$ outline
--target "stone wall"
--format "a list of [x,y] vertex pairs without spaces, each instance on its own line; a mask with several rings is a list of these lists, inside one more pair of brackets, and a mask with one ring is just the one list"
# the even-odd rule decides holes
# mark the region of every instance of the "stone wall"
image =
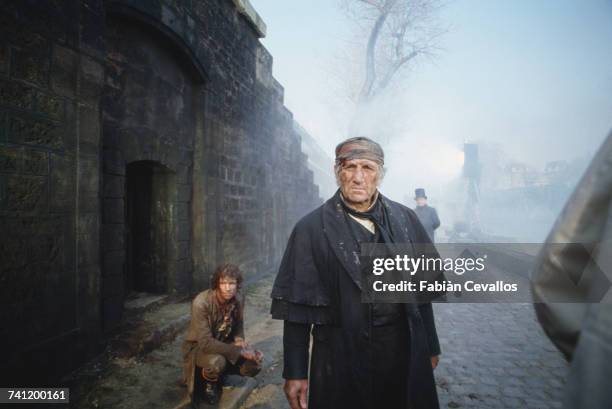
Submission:
[[321,202],[290,114],[283,104],[283,89],[272,76],[272,58],[259,42],[262,27],[240,5],[230,0],[103,1],[99,0],[39,1],[3,1],[0,16],[0,274],[2,361],[8,363],[2,375],[10,381],[55,379],[101,349],[105,338],[121,319],[125,297],[133,290],[188,296],[207,286],[210,273],[222,261],[239,263],[248,276],[276,268],[292,225],[301,216]]

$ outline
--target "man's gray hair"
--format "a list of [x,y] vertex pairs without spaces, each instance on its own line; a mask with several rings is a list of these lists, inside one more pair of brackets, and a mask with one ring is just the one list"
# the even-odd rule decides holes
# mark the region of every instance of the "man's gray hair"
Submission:
[[334,169],[338,185],[340,184],[339,175],[343,165],[347,161],[357,159],[367,159],[377,163],[379,170],[377,183],[381,182],[385,172],[384,165],[384,152],[381,146],[376,142],[366,137],[361,136],[350,138],[338,144],[335,150],[335,164]]

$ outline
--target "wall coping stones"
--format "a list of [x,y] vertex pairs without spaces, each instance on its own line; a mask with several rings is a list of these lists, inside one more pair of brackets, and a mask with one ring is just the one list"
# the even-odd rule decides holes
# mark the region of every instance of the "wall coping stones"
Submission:
[[251,24],[255,30],[259,38],[264,38],[266,35],[267,27],[264,21],[259,15],[251,4],[249,0],[233,0],[234,3],[237,9],[247,20]]

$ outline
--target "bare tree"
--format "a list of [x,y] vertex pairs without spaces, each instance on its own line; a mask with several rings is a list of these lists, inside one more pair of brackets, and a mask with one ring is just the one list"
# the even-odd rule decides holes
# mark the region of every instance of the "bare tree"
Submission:
[[357,131],[355,127],[356,118],[364,116],[367,107],[375,98],[383,93],[400,73],[421,57],[432,57],[439,49],[438,40],[447,30],[439,25],[437,18],[438,12],[443,5],[440,0],[342,0],[342,6],[351,18],[355,20],[362,31],[367,32],[367,43],[364,56],[363,73],[360,88],[357,94],[355,114],[351,124],[351,132]]

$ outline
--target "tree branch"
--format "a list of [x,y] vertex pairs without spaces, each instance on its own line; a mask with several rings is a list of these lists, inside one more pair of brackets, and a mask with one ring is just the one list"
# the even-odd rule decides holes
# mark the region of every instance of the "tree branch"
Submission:
[[395,63],[389,70],[380,82],[377,90],[384,90],[388,85],[397,71],[405,64],[409,61],[413,59],[421,53],[415,49],[411,53],[395,62]]
[[375,56],[376,52],[376,45],[383,26],[390,12],[397,0],[388,0],[380,11],[380,15],[378,16],[372,29],[369,37],[366,52],[366,70],[364,83],[359,95],[359,101],[362,102],[366,101],[371,96],[372,88],[376,80],[376,60]]

